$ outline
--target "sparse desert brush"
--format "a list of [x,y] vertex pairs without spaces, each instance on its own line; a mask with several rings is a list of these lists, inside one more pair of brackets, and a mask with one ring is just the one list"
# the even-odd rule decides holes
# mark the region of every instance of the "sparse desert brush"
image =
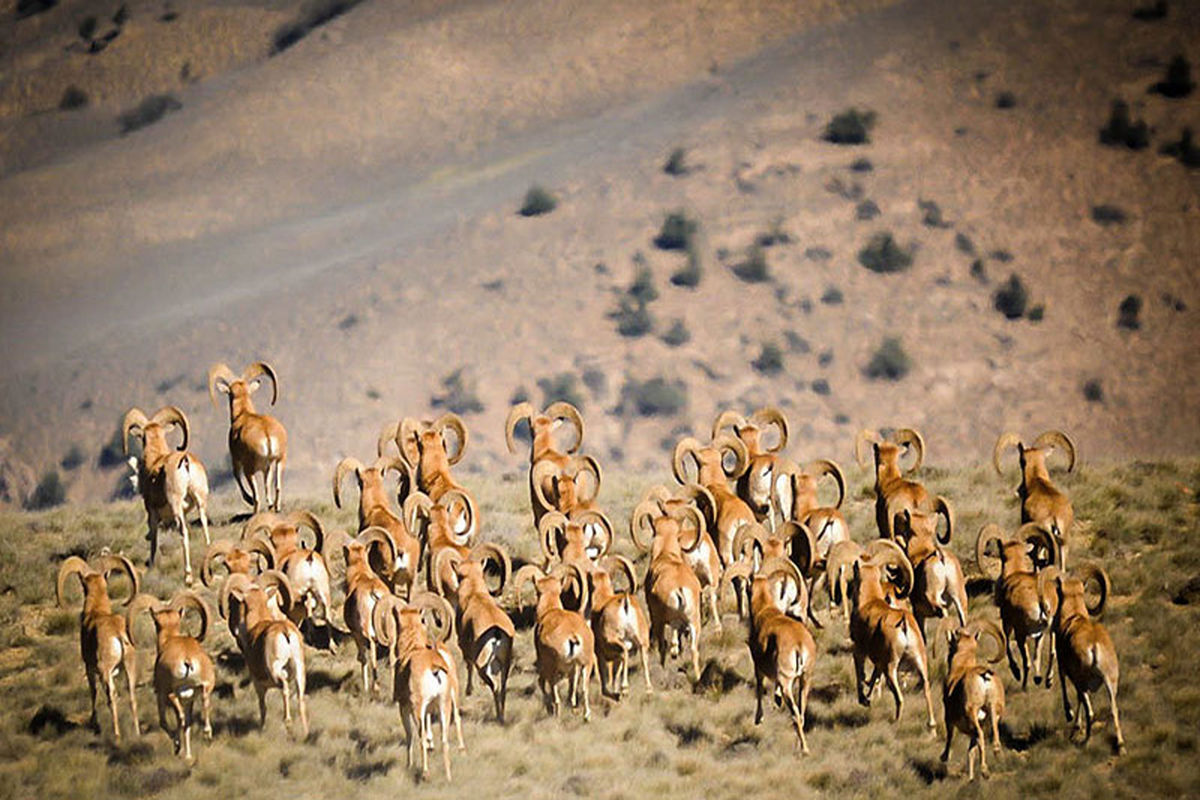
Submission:
[[65,89],[59,103],[59,110],[74,110],[85,107],[89,100],[88,94],[74,84]]
[[1152,87],[1152,91],[1170,99],[1178,99],[1190,95],[1196,85],[1191,78],[1190,64],[1182,54],[1178,54],[1172,59],[1167,68],[1164,78]]
[[745,259],[732,266],[733,274],[743,281],[750,283],[759,283],[769,281],[771,276],[769,267],[764,249],[756,244],[750,248]]
[[673,273],[670,278],[672,285],[688,288],[693,288],[699,285],[702,277],[701,260],[697,244],[693,241],[687,249],[687,260],[685,266]]
[[57,469],[51,469],[44,473],[26,502],[26,507],[31,510],[41,510],[51,508],[63,504],[66,499],[66,488]]
[[649,266],[645,264],[644,260],[641,261],[633,280],[627,288],[626,293],[635,300],[644,304],[648,304],[659,297],[659,292],[654,285],[653,274]]
[[843,303],[844,299],[843,293],[837,286],[828,286],[820,298],[821,302],[827,305],[839,305]]
[[1160,147],[1160,153],[1176,158],[1184,165],[1191,168],[1200,167],[1200,148],[1193,141],[1193,130],[1189,127],[1184,127],[1179,142],[1169,142]]
[[586,399],[580,388],[578,379],[573,372],[563,372],[555,375],[538,379],[537,384],[543,395],[542,409],[555,402],[562,401],[569,402],[582,412],[586,407]]
[[850,108],[834,116],[825,127],[822,137],[825,141],[841,145],[855,145],[870,143],[870,132],[876,121],[876,115],[874,111]]
[[527,192],[518,213],[525,217],[530,217],[548,214],[557,208],[558,202],[556,197],[540,185],[534,184]]
[[856,219],[863,221],[869,221],[881,216],[881,211],[878,205],[872,200],[867,199],[862,201],[856,206],[855,213]]
[[662,341],[670,347],[679,347],[691,340],[691,335],[683,319],[678,318],[673,321],[671,326],[661,337]]
[[1002,90],[996,94],[994,104],[997,109],[1006,110],[1014,108],[1017,103],[1016,96],[1012,91]]
[[460,367],[447,375],[441,380],[442,392],[433,396],[431,400],[431,405],[436,408],[443,408],[456,414],[471,414],[483,412],[484,406],[476,391],[475,382],[464,367]]
[[130,133],[155,123],[164,117],[167,113],[177,111],[182,108],[182,104],[171,94],[156,94],[147,97],[137,106],[119,115],[117,120],[122,135]]
[[640,416],[672,416],[685,410],[687,406],[687,386],[682,380],[669,380],[661,375],[642,381],[628,377],[622,389],[621,413],[634,413]]
[[677,147],[671,151],[663,166],[663,171],[667,174],[676,177],[680,177],[685,175],[691,170],[686,162],[687,151],[681,147]]
[[656,247],[665,250],[688,250],[692,245],[693,239],[698,229],[698,222],[688,217],[681,209],[667,214],[659,232],[653,241]]
[[358,4],[362,0],[309,0],[302,7],[297,19],[279,28],[273,37],[271,55],[276,55],[296,44],[318,27],[345,13]]
[[1128,104],[1121,100],[1113,100],[1109,121],[1099,132],[1099,141],[1106,146],[1115,147],[1125,147],[1132,150],[1140,150],[1146,148],[1149,144],[1149,129],[1147,123],[1140,119],[1135,121],[1131,118]]
[[85,460],[84,452],[78,443],[72,444],[64,455],[60,462],[60,467],[66,471],[70,471],[75,469],[82,465]]
[[1082,392],[1085,398],[1088,402],[1095,403],[1103,402],[1103,392],[1101,380],[1093,378],[1085,381],[1082,387]]
[[1025,315],[1028,302],[1028,291],[1024,284],[1016,273],[1012,273],[1009,279],[997,289],[993,296],[993,303],[996,310],[1000,312],[1008,319],[1012,320],[1019,319]]
[[1124,223],[1127,219],[1127,214],[1123,209],[1117,206],[1109,204],[1100,204],[1092,207],[1091,214],[1093,221],[1103,226],[1119,225]]
[[1140,315],[1143,304],[1141,297],[1132,293],[1123,299],[1118,308],[1117,327],[1127,330],[1139,330],[1141,326]]
[[911,266],[913,259],[913,247],[903,248],[897,244],[890,232],[881,232],[873,235],[864,247],[858,252],[858,261],[864,267],[876,273],[892,273],[904,271]]
[[872,380],[885,379],[891,381],[898,381],[905,377],[911,369],[911,359],[903,348],[900,339],[895,337],[885,338],[868,363],[864,371],[865,375]]
[[654,321],[646,303],[626,296],[621,298],[616,309],[608,313],[608,317],[616,321],[618,334],[628,338],[638,338],[651,332],[654,327]]
[[761,346],[758,356],[751,362],[751,366],[757,371],[765,375],[775,375],[783,371],[783,353],[780,347],[774,342],[764,342]]

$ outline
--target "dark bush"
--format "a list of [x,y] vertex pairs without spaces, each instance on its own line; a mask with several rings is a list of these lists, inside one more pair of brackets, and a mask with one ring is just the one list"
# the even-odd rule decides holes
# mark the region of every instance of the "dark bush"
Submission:
[[341,319],[337,326],[339,330],[346,331],[351,330],[359,324],[360,320],[356,314],[351,313]]
[[1018,276],[1014,272],[1008,280],[997,289],[993,297],[994,307],[1010,320],[1021,318],[1025,313],[1028,302],[1028,291]]
[[466,414],[479,413],[484,410],[484,405],[477,396],[473,380],[469,379],[465,373],[465,368],[460,367],[442,379],[441,384],[444,391],[441,395],[436,395],[431,398],[431,405],[436,408],[444,408],[456,414]]
[[28,510],[41,510],[60,505],[66,501],[66,489],[57,470],[52,469],[45,472],[25,504]]
[[1002,249],[996,249],[988,253],[988,257],[1000,263],[1008,263],[1014,260],[1014,256],[1009,251]]
[[1164,79],[1151,87],[1152,91],[1168,98],[1177,99],[1190,95],[1195,86],[1190,74],[1190,64],[1182,54],[1175,56],[1169,64]]
[[1091,214],[1094,221],[1101,225],[1106,226],[1123,224],[1127,218],[1126,212],[1119,207],[1113,205],[1103,204],[1092,207]]
[[1089,379],[1083,384],[1082,391],[1085,398],[1088,402],[1096,403],[1103,402],[1103,391],[1101,383],[1099,379]]
[[543,409],[554,402],[561,401],[569,402],[581,411],[585,409],[585,398],[580,388],[575,374],[567,371],[554,376],[538,379],[537,384],[543,395]]
[[811,385],[812,390],[816,395],[827,396],[831,393],[830,385],[826,379],[821,378],[813,381]]
[[147,97],[136,107],[119,115],[117,120],[120,128],[120,133],[124,135],[148,126],[158,121],[169,112],[180,110],[183,106],[175,97],[169,94],[160,94]]
[[890,233],[884,232],[873,235],[866,245],[859,251],[858,258],[861,265],[874,272],[881,273],[892,273],[906,270],[912,263],[912,248],[902,249],[895,241]]
[[686,162],[686,150],[681,147],[677,147],[669,154],[668,158],[664,164],[663,170],[666,174],[678,177],[686,175],[690,170]]
[[1026,316],[1030,322],[1041,322],[1044,318],[1044,311],[1045,313],[1044,305],[1040,304],[1031,307]]
[[94,16],[86,16],[79,24],[77,31],[80,38],[86,41],[91,39],[95,34],[97,27],[97,18]]
[[997,93],[995,97],[995,107],[999,109],[1010,109],[1015,107],[1017,103],[1016,98],[1014,93],[1008,90],[1004,90]]
[[103,445],[99,453],[98,464],[102,469],[109,469],[126,464],[126,457],[123,451],[122,432],[119,426],[113,433],[108,442]]
[[296,44],[318,27],[345,13],[358,4],[362,0],[311,0],[302,9],[298,18],[278,29],[274,36],[270,55],[276,55]]
[[1145,22],[1158,21],[1163,19],[1167,16],[1168,10],[1168,5],[1167,0],[1158,0],[1152,4],[1135,8],[1132,13],[1132,17],[1137,20]]
[[983,284],[987,284],[989,281],[984,261],[981,259],[975,259],[970,266],[969,272],[972,277]]
[[57,5],[58,0],[18,0],[16,7],[16,15],[17,19],[21,19],[35,15],[49,10]]
[[822,303],[829,305],[840,305],[844,300],[844,296],[842,292],[838,287],[830,286],[825,291],[820,298]]
[[653,273],[643,259],[642,264],[638,269],[633,280],[627,289],[628,296],[643,304],[647,304],[657,299],[659,294],[653,283]]
[[581,377],[584,384],[593,395],[598,395],[604,392],[607,387],[607,376],[603,371],[597,368],[589,368],[584,370]]
[[619,302],[618,308],[608,314],[609,318],[614,319],[617,323],[617,330],[620,335],[631,338],[640,337],[650,332],[653,328],[653,318],[645,304],[624,296]]
[[665,250],[687,250],[692,244],[698,225],[695,221],[688,218],[683,211],[675,211],[668,214],[665,218],[659,233],[653,241],[656,247]]
[[523,203],[518,212],[521,216],[530,217],[547,214],[556,209],[558,202],[556,197],[539,185],[534,184],[526,193]]
[[82,448],[77,444],[72,444],[61,460],[60,465],[64,470],[69,471],[76,469],[83,464],[85,457]]
[[1118,313],[1117,326],[1129,330],[1137,330],[1141,328],[1140,319],[1140,313],[1143,303],[1140,296],[1131,294],[1125,297],[1119,306]]
[[771,277],[764,250],[755,244],[750,250],[745,260],[735,264],[732,268],[733,273],[741,280],[751,283],[759,283],[768,281]]
[[687,261],[686,265],[672,274],[669,280],[673,285],[688,288],[694,288],[700,283],[702,275],[700,256],[696,246],[693,242],[687,249]]
[[766,248],[779,244],[790,244],[793,240],[791,236],[783,227],[783,221],[781,218],[775,220],[767,231],[759,233],[755,238],[755,242],[758,246]]
[[864,173],[873,171],[873,164],[868,158],[859,158],[850,164],[850,170],[854,172]]
[[1160,149],[1160,153],[1176,158],[1183,164],[1191,168],[1200,167],[1200,148],[1193,143],[1193,130],[1189,127],[1185,127],[1178,142],[1165,143]]
[[776,343],[762,343],[759,355],[750,363],[755,370],[766,375],[775,375],[783,371],[783,356],[782,351]]
[[112,22],[117,26],[121,26],[128,20],[129,14],[128,8],[126,4],[122,4],[117,10],[112,18]]
[[681,380],[669,381],[662,377],[655,377],[645,381],[638,381],[631,378],[627,379],[622,391],[622,401],[621,408],[623,413],[635,413],[641,416],[669,416],[679,413],[687,407],[687,385]]
[[856,207],[856,219],[863,221],[868,221],[876,218],[881,215],[881,210],[873,200],[868,199],[859,203]]
[[872,380],[881,379],[897,381],[905,377],[911,369],[911,361],[898,338],[885,338],[865,368],[865,375]]
[[821,352],[818,356],[818,363],[822,368],[827,367],[834,361],[834,354],[831,348]]
[[1144,120],[1133,121],[1130,116],[1128,105],[1123,101],[1114,99],[1109,120],[1106,126],[1100,129],[1099,140],[1102,144],[1112,147],[1124,147],[1134,150],[1140,150],[1146,148],[1149,144],[1149,129]]
[[868,110],[862,111],[852,108],[835,115],[825,128],[822,137],[826,141],[841,145],[856,145],[870,143],[870,131],[873,127],[876,120],[876,113]]
[[87,94],[77,86],[71,85],[66,88],[60,100],[59,105],[59,110],[75,110],[84,107],[88,104],[89,98]]
[[810,353],[812,349],[811,343],[801,335],[792,330],[784,330],[784,338],[790,352],[797,353],[802,355]]
[[670,347],[678,347],[690,341],[691,337],[690,333],[682,319],[676,319],[668,330],[662,335],[661,340]]
[[808,260],[820,262],[827,261],[832,257],[832,253],[826,248],[817,246],[806,248],[804,255]]
[[941,208],[935,201],[929,200],[918,200],[918,206],[922,213],[922,221],[925,226],[937,228],[947,228],[951,225],[943,219]]

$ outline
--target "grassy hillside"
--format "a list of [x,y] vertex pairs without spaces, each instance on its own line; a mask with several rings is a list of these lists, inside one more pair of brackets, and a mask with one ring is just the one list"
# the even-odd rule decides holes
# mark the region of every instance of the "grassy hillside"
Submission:
[[[150,631],[139,626],[143,738],[113,743],[102,711],[103,736],[87,731],[87,688],[78,654],[76,611],[54,609],[53,580],[59,562],[67,553],[93,554],[106,545],[144,560],[142,515],[134,503],[0,516],[0,784],[0,797],[161,796],[335,796],[456,795],[644,797],[650,795],[736,797],[763,790],[791,795],[910,796],[1052,793],[1060,795],[1177,796],[1200,794],[1200,772],[1195,767],[1200,711],[1196,658],[1200,650],[1200,543],[1195,492],[1200,491],[1200,462],[1088,465],[1062,480],[1073,496],[1079,521],[1071,559],[1097,559],[1109,572],[1115,590],[1105,617],[1122,660],[1120,703],[1129,752],[1116,758],[1104,695],[1095,696],[1099,724],[1087,748],[1070,743],[1057,689],[1020,691],[1002,666],[1009,697],[1003,751],[988,782],[964,788],[964,743],[959,736],[947,770],[937,761],[943,743],[922,731],[919,695],[909,691],[902,722],[890,724],[890,700],[862,710],[855,701],[843,621],[835,618],[818,636],[820,654],[808,725],[812,756],[796,756],[787,716],[770,707],[763,724],[756,728],[743,622],[726,612],[723,633],[706,630],[701,647],[704,679],[695,687],[676,663],[651,668],[657,692],[645,697],[640,673],[631,675],[633,695],[618,705],[601,699],[593,685],[593,721],[586,726],[571,712],[558,721],[547,718],[534,687],[530,629],[520,629],[507,728],[494,723],[486,691],[463,702],[467,754],[453,754],[455,781],[449,794],[439,776],[419,787],[404,767],[401,726],[393,706],[360,698],[353,644],[346,642],[335,657],[309,649],[311,737],[296,743],[281,729],[281,698],[272,693],[266,730],[259,732],[253,691],[245,684],[232,639],[219,622],[207,645],[219,664],[213,743],[200,743],[191,769],[172,756],[169,739],[155,726],[154,699],[146,680],[152,663]],[[1018,516],[1011,483],[981,467],[950,472],[926,468],[920,477],[957,506],[958,532],[952,545],[968,570],[975,533],[988,520],[1012,526]],[[475,478],[468,482],[481,501],[485,536],[524,558],[535,555],[523,481]],[[601,496],[622,529],[636,497],[663,474],[610,474]],[[847,512],[858,540],[870,537],[871,491],[865,473],[852,470]],[[162,564],[144,578],[145,589],[163,596],[180,585],[180,549],[167,537]],[[305,504],[331,523],[349,527],[353,517],[319,499]],[[235,536],[230,519],[241,507],[217,508],[215,536]],[[974,593],[971,613],[996,617],[989,593]],[[936,715],[944,664],[934,669]],[[634,554],[623,533],[617,549]]]

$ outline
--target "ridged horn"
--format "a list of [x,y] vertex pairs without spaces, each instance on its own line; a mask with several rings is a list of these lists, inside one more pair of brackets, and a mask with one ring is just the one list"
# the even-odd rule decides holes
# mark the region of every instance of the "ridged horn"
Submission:
[[902,428],[895,431],[893,439],[897,444],[906,445],[915,450],[915,460],[913,464],[907,471],[914,472],[922,466],[925,455],[925,444],[923,438],[919,432],[912,428]]
[[424,591],[416,594],[409,602],[409,606],[430,611],[435,619],[435,625],[431,633],[437,641],[443,643],[449,640],[454,633],[455,629],[454,623],[455,617],[453,609],[449,602],[439,594]]
[[952,508],[947,499],[941,496],[937,496],[934,500],[934,509],[935,513],[942,516],[946,522],[945,536],[935,532],[936,540],[943,545],[948,545],[953,535],[954,525],[954,516]]
[[998,647],[995,655],[987,660],[991,663],[998,663],[1006,657],[1007,649],[1007,638],[999,626],[989,619],[979,618],[968,623],[968,629],[979,634],[986,634],[993,638]]
[[342,508],[341,495],[341,486],[347,471],[354,470],[357,476],[364,469],[364,465],[357,458],[351,457],[345,457],[337,463],[333,477],[333,497],[337,508]]
[[128,438],[131,431],[136,431],[140,436],[144,435],[144,429],[149,421],[144,412],[135,407],[129,410],[123,418],[122,427],[122,439],[123,455],[128,457],[129,453],[128,444]]
[[237,376],[225,363],[215,363],[209,367],[207,384],[211,403],[214,407],[218,407],[216,393],[217,389],[228,395],[230,389],[230,385],[238,380]]
[[456,573],[457,565],[467,560],[457,550],[451,547],[443,547],[434,558],[432,569],[434,591],[440,596],[444,596],[442,576],[445,567],[449,562]]
[[749,559],[753,564],[753,545],[758,544],[760,548],[765,548],[765,542],[769,535],[765,528],[757,522],[743,525],[736,532],[732,545],[732,552],[735,562],[744,559]]
[[543,554],[549,562],[561,558],[561,554],[557,547],[557,539],[559,534],[565,535],[568,520],[566,516],[557,511],[552,511],[543,515],[538,524],[539,543]]
[[1076,449],[1074,443],[1066,433],[1060,430],[1049,430],[1039,435],[1035,441],[1033,446],[1037,448],[1054,447],[1064,450],[1068,458],[1067,472],[1072,472],[1076,462]]
[[85,576],[94,571],[86,561],[78,556],[69,556],[61,564],[57,575],[56,588],[56,603],[59,607],[63,607],[64,584],[72,575],[79,575],[82,584]]
[[258,576],[257,583],[265,591],[273,587],[280,596],[279,608],[286,615],[290,611],[298,598],[293,585],[286,575],[278,570],[267,570]]
[[877,431],[863,428],[856,435],[854,445],[854,457],[860,469],[865,469],[869,466],[864,455],[862,445],[865,443],[872,444],[876,444],[880,442],[880,437]]
[[1108,598],[1111,592],[1111,581],[1105,570],[1096,563],[1087,563],[1080,568],[1085,587],[1089,578],[1095,578],[1099,584],[1100,596],[1095,606],[1086,606],[1089,616],[1098,617],[1102,615],[1106,607]]
[[841,590],[841,576],[844,570],[860,559],[865,554],[862,546],[852,540],[843,540],[833,544],[830,548],[826,561],[825,573],[828,587],[832,601],[836,604],[842,603]]
[[275,405],[278,398],[279,388],[277,376],[275,370],[268,362],[262,361],[258,361],[249,365],[243,373],[242,379],[248,384],[256,378],[264,375],[270,378],[272,385],[272,390],[271,405]]
[[211,619],[211,612],[207,604],[199,594],[190,590],[181,590],[171,600],[170,607],[182,616],[186,606],[192,606],[200,614],[201,620],[200,630],[194,638],[199,642],[203,642],[208,632]]
[[[599,463],[596,458],[590,455],[577,455],[572,458],[572,465],[575,469],[577,494],[581,502],[588,503],[593,502],[598,495],[602,479],[602,473]],[[591,474],[593,478],[593,485],[590,493],[586,495],[579,494],[578,476],[581,471]]]
[[[585,528],[590,525],[599,526],[603,531],[604,542],[598,558],[602,558],[608,555],[612,548],[614,537],[614,533],[612,523],[604,513],[593,509],[573,513],[570,518],[572,522],[579,524]],[[591,545],[590,541],[585,547]]]
[[913,586],[914,580],[914,571],[911,563],[901,548],[894,541],[883,539],[876,539],[867,545],[866,552],[868,556],[884,565],[893,565],[900,569],[904,576],[904,587],[897,587],[898,595],[901,598],[907,597]]
[[500,586],[492,594],[496,596],[502,596],[504,590],[507,586],[511,578],[511,561],[505,550],[496,543],[488,542],[481,542],[473,547],[469,555],[470,559],[483,563],[490,559],[497,563],[500,568]]
[[230,574],[222,584],[218,596],[218,611],[222,619],[229,619],[229,597],[236,594],[237,598],[244,602],[245,595],[255,587],[254,583],[248,576],[241,574]]
[[712,446],[719,451],[729,450],[735,455],[735,462],[732,469],[725,469],[722,457],[722,468],[728,478],[736,478],[742,475],[749,467],[750,459],[748,450],[741,439],[725,434],[713,440]]
[[799,616],[802,620],[807,618],[809,609],[809,597],[808,588],[804,578],[797,566],[792,561],[782,558],[770,558],[763,563],[758,574],[769,582],[778,575],[783,574],[794,583],[796,587],[797,598],[794,604],[800,606],[801,612]]
[[613,565],[616,565],[625,574],[628,579],[629,585],[628,594],[636,594],[639,586],[634,565],[630,559],[622,555],[615,554],[607,557],[606,562],[606,569],[611,574],[614,572]]
[[398,638],[399,618],[399,610],[406,606],[403,600],[389,593],[382,596],[377,600],[372,611],[372,623],[377,642],[390,651]]
[[697,453],[702,447],[701,443],[694,437],[689,436],[679,441],[673,452],[672,465],[674,477],[682,485],[686,485],[692,482],[686,475],[686,460],[689,455],[693,456],[699,466],[699,458]]
[[786,417],[777,406],[766,406],[753,414],[751,421],[762,427],[774,425],[779,431],[779,440],[775,447],[768,448],[767,452],[779,453],[786,447],[789,436],[789,425]]
[[186,451],[189,441],[189,422],[185,413],[179,407],[171,405],[160,408],[150,420],[164,426],[171,423],[178,425],[182,434],[182,440],[176,449],[181,452]]
[[547,407],[544,413],[552,419],[557,420],[561,419],[569,421],[576,429],[577,437],[572,446],[565,451],[569,454],[577,453],[582,444],[584,433],[584,425],[582,417],[578,409],[571,403],[564,401],[558,401]]
[[[707,528],[705,516],[699,509],[692,505],[685,505],[674,511],[671,515],[674,519],[679,520],[680,532],[679,542],[682,550],[686,553],[694,552],[700,545],[704,538]],[[690,545],[684,543],[683,532],[685,526],[682,521],[682,517],[692,517],[696,533]]]
[[372,544],[378,543],[386,547],[385,559],[387,571],[391,571],[397,555],[397,547],[394,540],[389,531],[381,526],[369,526],[358,533],[354,540],[361,543],[369,550]]
[[[559,578],[564,590],[568,588],[571,582],[575,582],[579,603],[578,610],[581,614],[587,608],[590,594],[589,585],[587,578],[587,571],[575,561],[558,563],[551,571],[550,575]],[[574,572],[574,577],[570,578],[562,577],[566,572]]]
[[96,562],[107,583],[110,574],[115,571],[124,571],[131,581],[131,591],[125,602],[125,606],[130,603],[140,590],[140,581],[136,571],[130,559],[123,555],[102,554]]
[[998,564],[994,575],[986,565],[991,561],[998,560],[999,556],[989,556],[987,551],[992,541],[996,541],[999,547],[1003,544],[1005,537],[1000,526],[994,523],[988,523],[981,528],[977,535],[975,547],[975,560],[980,573],[990,580],[998,580],[1000,573],[1000,568]]
[[846,495],[846,482],[843,471],[837,463],[828,459],[818,459],[803,467],[805,473],[816,476],[817,480],[826,475],[833,477],[837,485],[838,491],[838,498],[833,507],[840,510]]
[[447,449],[447,458],[451,466],[458,464],[465,453],[468,442],[468,431],[460,416],[452,412],[447,412],[436,419],[433,423],[432,427],[441,433],[445,446],[445,428],[450,428],[454,431],[458,440],[458,447],[452,456]]
[[1036,549],[1033,560],[1036,568],[1040,569],[1051,566],[1063,569],[1061,548],[1057,539],[1053,534],[1035,523],[1026,523],[1019,528],[1013,537],[1027,543],[1033,543],[1035,547],[1040,547],[1045,549],[1048,559],[1043,561],[1038,559]]
[[298,528],[307,527],[313,532],[315,541],[314,546],[310,549],[319,553],[324,553],[325,529],[320,520],[312,512],[305,510],[297,510],[287,514],[286,521]]
[[260,532],[264,532],[269,536],[275,527],[281,524],[281,518],[274,511],[258,511],[248,519],[243,527],[240,541],[247,542]]
[[1001,466],[1001,457],[1007,448],[1021,446],[1021,439],[1015,432],[1008,431],[1001,434],[994,445],[992,459],[993,466],[997,474],[1003,474]]
[[137,593],[127,605],[124,613],[127,634],[136,646],[134,622],[139,614],[149,610],[155,612],[162,609],[164,604],[156,597],[147,593]]
[[722,573],[718,586],[718,603],[725,593],[727,588],[732,586],[734,580],[739,578],[744,581],[748,581],[751,575],[752,569],[752,563],[746,559],[741,561],[736,561],[725,568]]
[[465,525],[461,532],[452,529],[450,533],[456,537],[466,535],[473,531],[468,537],[468,542],[479,534],[478,528],[475,524],[477,517],[475,502],[468,493],[461,489],[455,488],[445,491],[436,503],[447,510],[447,515],[457,505],[461,505],[465,516]]
[[513,406],[510,410],[506,419],[505,428],[505,437],[506,445],[510,453],[517,454],[514,432],[516,426],[519,421],[523,419],[527,419],[531,421],[534,411],[531,404],[527,402],[522,402]]
[[399,424],[396,442],[401,456],[409,465],[414,472],[418,470],[420,458],[419,441],[420,433],[425,425],[413,417],[404,417]]
[[399,433],[399,420],[384,425],[377,438],[377,457],[381,457],[385,455],[389,443],[397,442]]
[[[789,548],[792,561],[804,576],[812,575],[818,556],[818,551],[815,536],[809,527],[802,522],[788,521],[776,531],[776,536],[791,544]],[[803,559],[803,563],[797,563],[797,557]]]
[[[653,519],[662,514],[657,500],[649,499],[644,499],[633,510],[629,524],[630,536],[636,548],[643,553],[650,550],[654,534],[653,529]],[[641,534],[649,534],[649,539],[645,541],[641,538]]]
[[403,522],[413,536],[417,536],[418,527],[417,522],[418,515],[429,519],[434,505],[433,501],[423,492],[413,490],[405,500],[402,509]]
[[537,566],[533,564],[526,564],[517,570],[512,579],[511,586],[517,608],[521,605],[521,591],[525,583],[530,581],[534,582],[536,591],[536,581],[545,577],[545,573]]
[[747,421],[745,417],[737,412],[732,410],[725,410],[720,413],[713,424],[710,438],[715,439],[727,428],[733,428],[735,433],[742,428],[747,427]]
[[558,465],[553,459],[545,458],[534,463],[531,469],[531,484],[536,499],[543,509],[558,510],[558,504],[550,500],[546,495],[544,487],[547,480],[558,477],[562,474]]

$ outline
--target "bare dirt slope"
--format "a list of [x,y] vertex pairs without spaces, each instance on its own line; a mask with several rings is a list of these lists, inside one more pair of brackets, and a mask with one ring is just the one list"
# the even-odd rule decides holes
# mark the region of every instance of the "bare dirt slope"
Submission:
[[[279,414],[292,430],[291,477],[299,489],[321,487],[341,454],[369,455],[379,426],[402,414],[427,414],[444,378],[458,369],[483,410],[465,414],[473,436],[467,463],[485,471],[516,466],[503,451],[502,419],[520,388],[541,403],[538,381],[569,372],[586,407],[589,446],[606,460],[662,465],[662,440],[705,428],[719,407],[781,403],[797,428],[795,455],[845,457],[856,427],[910,423],[926,432],[932,462],[979,461],[1003,426],[1031,434],[1053,424],[1074,432],[1085,456],[1187,452],[1200,445],[1195,420],[1200,174],[1155,150],[1200,121],[1196,96],[1174,100],[1147,93],[1171,57],[1200,40],[1200,15],[1182,6],[1158,23],[1134,21],[1127,2],[904,3],[874,10],[864,3],[363,3],[275,58],[266,58],[273,31],[297,9],[272,2],[243,7],[236,56],[213,58],[212,74],[170,89],[183,106],[158,123],[120,138],[111,117],[137,100],[116,87],[82,112],[104,131],[79,134],[45,116],[29,117],[63,89],[45,89],[39,104],[14,101],[20,69],[5,77],[5,169],[0,181],[0,325],[6,381],[0,393],[0,434],[40,472],[78,443],[88,460],[70,476],[73,496],[106,496],[118,478],[90,467],[126,407],[177,403],[193,417],[196,450],[213,466],[222,463],[225,415],[208,407],[203,376],[211,361],[271,360],[282,378]],[[680,207],[697,221],[701,283],[691,290],[667,282],[687,257],[652,244],[666,213]],[[635,260],[649,265],[659,297],[649,303],[651,333],[623,338],[610,316],[636,272]],[[1101,147],[1096,134],[1119,96],[1153,127],[1153,147],[1139,152]],[[623,387],[658,376],[683,385],[686,405],[665,417],[640,417]],[[873,234],[888,231],[915,255],[909,271],[882,276],[860,267],[856,255]],[[820,141],[827,120],[850,105],[877,113],[870,144],[850,147]],[[867,380],[862,371],[885,337],[899,337],[913,367],[899,382]],[[1009,321],[993,309],[993,292],[1016,272],[1044,318]],[[747,284],[732,272],[762,232],[786,233],[764,251],[770,280]],[[525,190],[536,181],[559,196],[555,212],[530,219],[515,214]],[[1116,326],[1118,305],[1130,293],[1142,300],[1137,331]],[[766,344],[779,346],[783,369],[767,374],[751,365]],[[664,175],[661,164],[674,147],[687,148],[685,176]],[[61,17],[70,36],[70,3],[5,29]],[[675,347],[660,340],[678,318],[691,339]],[[1116,206],[1124,221],[1097,223],[1094,206]],[[929,226],[920,200],[936,202],[943,222]],[[119,54],[124,33],[92,60]]]

